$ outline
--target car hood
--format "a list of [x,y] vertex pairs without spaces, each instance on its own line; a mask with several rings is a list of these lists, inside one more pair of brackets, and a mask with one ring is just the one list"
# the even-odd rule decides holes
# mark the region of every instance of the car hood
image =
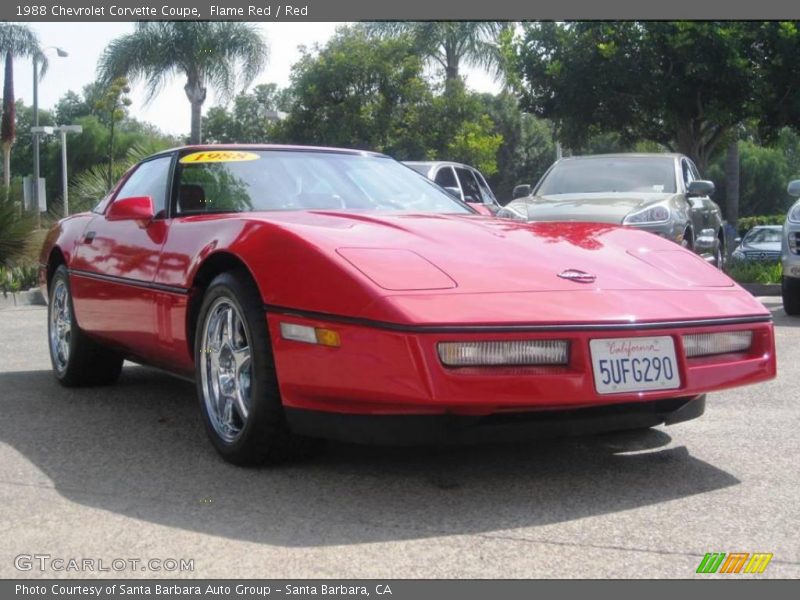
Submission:
[[534,196],[527,198],[517,206],[517,210],[523,209],[527,211],[528,219],[535,221],[577,221],[615,223],[621,223],[626,216],[632,212],[643,208],[649,205],[669,199],[671,195],[660,193],[598,193],[596,194],[563,194],[547,196]]
[[[600,289],[638,290],[683,289],[701,287],[733,287],[733,281],[692,253],[649,234],[616,226],[593,223],[524,223],[478,216],[463,216],[312,211],[300,213],[285,213],[281,218],[282,226],[313,242],[336,262],[357,271],[388,292],[414,291],[428,289],[486,293],[555,290]],[[593,276],[593,281],[581,284],[558,275],[569,270],[580,270]]]
[[742,244],[739,246],[739,250],[744,251],[756,251],[777,252],[781,252],[781,242],[765,242],[761,243],[752,243]]
[[[579,322],[693,319],[738,315],[767,314],[763,307],[729,278],[693,253],[657,236],[634,229],[595,223],[530,223],[472,215],[395,214],[322,211],[253,214],[247,218],[268,221],[271,232],[265,233],[264,265],[274,260],[283,261],[281,281],[265,282],[267,304],[392,322],[453,323]],[[588,276],[584,282],[568,277],[576,271]]]

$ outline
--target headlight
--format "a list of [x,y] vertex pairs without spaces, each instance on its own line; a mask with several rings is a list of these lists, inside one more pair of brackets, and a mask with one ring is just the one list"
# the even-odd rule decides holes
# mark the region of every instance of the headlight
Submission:
[[741,249],[738,248],[732,252],[732,258],[738,260],[742,260],[746,257],[744,253]]
[[530,365],[567,365],[569,356],[569,342],[562,340],[517,340],[513,341],[463,342],[442,342],[436,345],[440,359],[444,365],[455,367],[475,366]]
[[627,215],[623,221],[623,224],[629,224],[636,225],[662,223],[667,222],[671,216],[669,208],[663,205],[655,205]]
[[800,223],[800,202],[796,202],[790,210],[788,214],[788,221],[795,223]]
[[496,216],[500,218],[504,218],[522,221],[527,221],[527,215],[524,215],[520,212],[515,209],[508,206],[504,206],[497,212]]
[[684,335],[683,340],[686,358],[702,356],[742,352],[749,350],[752,343],[752,331],[734,331],[730,332],[711,333]]

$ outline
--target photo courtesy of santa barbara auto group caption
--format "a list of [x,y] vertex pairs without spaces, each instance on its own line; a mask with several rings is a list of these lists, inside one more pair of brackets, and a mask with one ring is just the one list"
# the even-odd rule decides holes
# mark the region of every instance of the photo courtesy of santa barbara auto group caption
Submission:
[[298,3],[196,0],[18,0],[0,5],[0,172],[0,599],[269,598],[525,600],[556,597],[671,598],[699,593],[747,598],[797,597],[800,556],[800,4],[774,0],[744,6],[681,0],[662,5],[624,0],[541,2],[302,0]]

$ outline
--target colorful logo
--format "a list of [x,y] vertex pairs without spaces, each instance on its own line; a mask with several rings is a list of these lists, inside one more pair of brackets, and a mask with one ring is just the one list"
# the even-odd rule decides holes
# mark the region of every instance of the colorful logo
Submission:
[[696,570],[697,573],[707,574],[714,573],[728,574],[751,573],[755,574],[764,572],[773,557],[773,553],[706,553]]

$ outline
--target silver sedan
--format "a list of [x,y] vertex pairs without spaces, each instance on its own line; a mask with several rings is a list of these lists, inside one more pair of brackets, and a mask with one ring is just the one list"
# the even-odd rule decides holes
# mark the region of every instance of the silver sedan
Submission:
[[713,182],[700,179],[696,166],[685,156],[678,154],[616,154],[564,158],[553,164],[533,190],[527,185],[515,187],[514,199],[499,212],[497,216],[532,221],[582,221],[612,223],[635,227],[660,235],[693,250],[720,268],[725,260],[726,240],[720,208],[710,197],[714,190]]

